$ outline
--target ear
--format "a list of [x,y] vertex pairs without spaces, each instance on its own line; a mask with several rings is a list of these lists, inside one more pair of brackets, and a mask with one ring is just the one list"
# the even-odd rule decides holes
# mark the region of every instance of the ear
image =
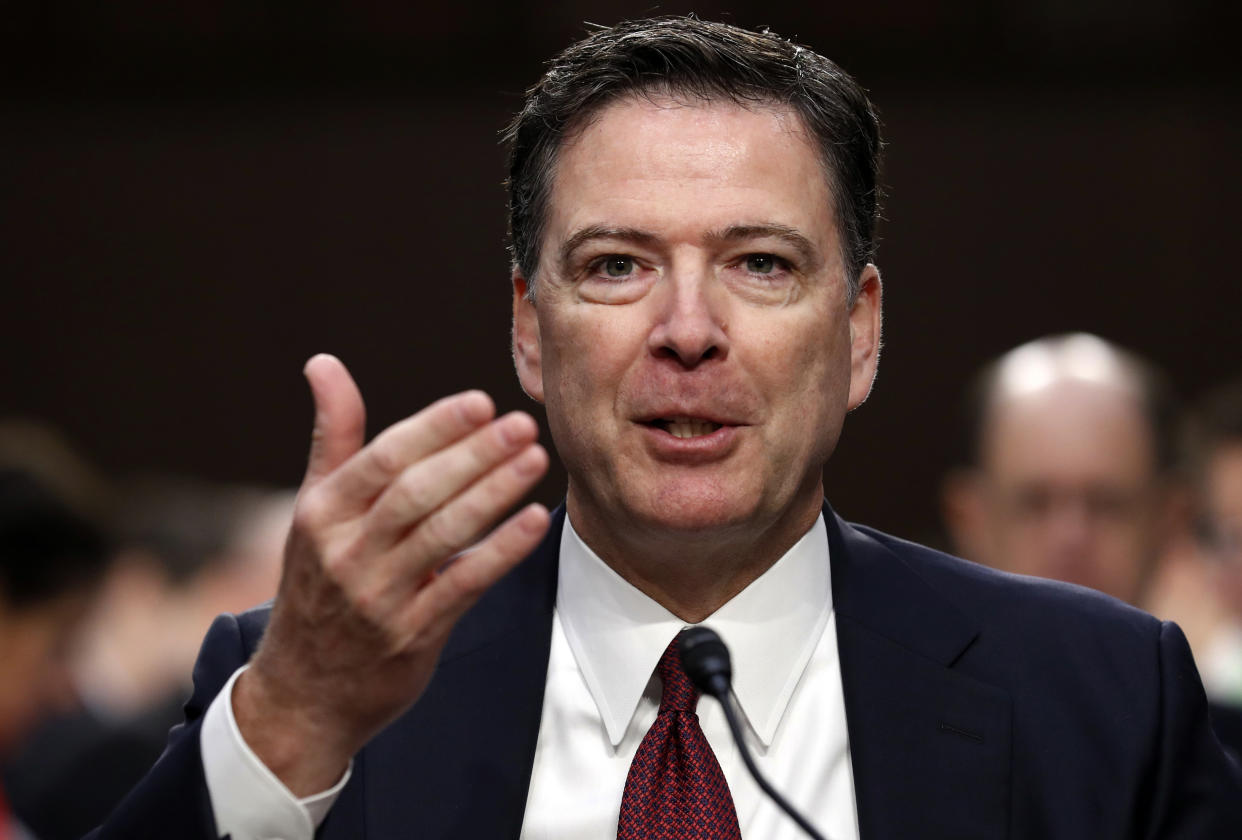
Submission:
[[524,391],[533,399],[540,403],[544,401],[540,330],[535,305],[528,295],[528,281],[516,265],[512,272],[513,295],[512,351],[517,375]]
[[940,495],[942,519],[953,546],[953,551],[960,556],[980,563],[990,559],[986,547],[986,512],[983,506],[982,476],[974,469],[959,467],[949,472],[942,482]]
[[848,407],[851,411],[863,402],[869,394],[877,371],[881,340],[882,308],[882,286],[879,271],[874,264],[868,263],[860,274],[859,290],[849,314],[851,349],[851,374]]

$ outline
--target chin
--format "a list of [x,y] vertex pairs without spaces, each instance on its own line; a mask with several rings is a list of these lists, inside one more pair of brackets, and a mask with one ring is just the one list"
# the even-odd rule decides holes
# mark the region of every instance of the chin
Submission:
[[714,532],[727,532],[736,528],[749,527],[760,514],[759,494],[752,492],[742,492],[740,488],[702,487],[678,483],[638,496],[636,505],[630,507],[634,516],[644,526],[654,530],[689,537],[696,535],[707,536]]

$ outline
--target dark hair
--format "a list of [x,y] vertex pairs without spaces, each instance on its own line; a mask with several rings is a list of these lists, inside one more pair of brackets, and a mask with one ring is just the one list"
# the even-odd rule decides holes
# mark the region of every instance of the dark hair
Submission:
[[657,17],[600,29],[555,57],[543,77],[527,94],[525,104],[504,133],[510,147],[508,190],[512,257],[533,286],[556,158],[562,143],[603,107],[626,95],[661,93],[709,101],[724,99],[744,105],[773,104],[788,106],[799,115],[818,144],[834,202],[851,301],[856,293],[859,275],[875,253],[875,232],[880,200],[879,172],[881,143],[877,117],[862,88],[834,62],[768,31],[754,32],[723,23],[701,21],[693,17]]
[[1204,479],[1209,463],[1218,450],[1231,445],[1242,445],[1242,380],[1237,380],[1214,388],[1198,400],[1188,417],[1183,429],[1183,445],[1185,464],[1193,482],[1199,485]]
[[109,556],[105,541],[99,530],[31,476],[22,470],[0,469],[0,600],[8,607],[20,608],[51,600],[66,593],[87,587],[96,582],[106,568]]

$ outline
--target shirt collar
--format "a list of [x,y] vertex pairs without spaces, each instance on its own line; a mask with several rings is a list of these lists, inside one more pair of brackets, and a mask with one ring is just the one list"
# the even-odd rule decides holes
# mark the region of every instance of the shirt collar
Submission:
[[[765,746],[770,744],[792,694],[832,613],[827,532],[822,513],[808,532],[772,567],[703,622],[718,632],[729,647],[732,656],[734,695],[753,731]],[[584,543],[567,517],[561,537],[557,610],[571,649],[614,747],[621,742],[659,659],[668,644],[687,624],[622,578]]]

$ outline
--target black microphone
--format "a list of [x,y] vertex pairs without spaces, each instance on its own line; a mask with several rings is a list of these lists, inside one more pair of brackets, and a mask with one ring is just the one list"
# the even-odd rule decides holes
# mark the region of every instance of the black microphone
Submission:
[[813,839],[824,840],[821,834],[778,793],[760,773],[745,743],[738,718],[732,703],[731,692],[732,669],[728,649],[717,633],[709,628],[698,626],[685,629],[678,636],[678,649],[683,669],[700,692],[712,696],[720,702],[733,737],[748,770],[760,788]]

